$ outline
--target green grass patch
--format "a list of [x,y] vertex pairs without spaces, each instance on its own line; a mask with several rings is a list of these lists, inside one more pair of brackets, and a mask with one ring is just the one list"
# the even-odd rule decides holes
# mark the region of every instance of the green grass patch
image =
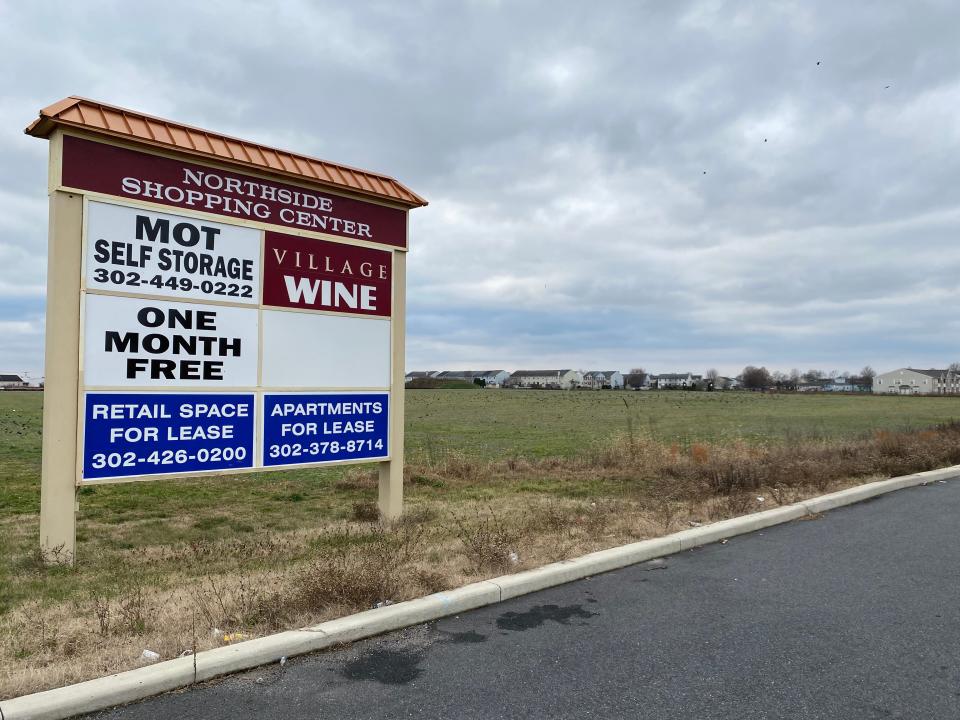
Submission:
[[[28,599],[79,599],[119,566],[141,562],[130,554],[158,555],[149,565],[160,576],[178,569],[177,562],[164,560],[164,548],[252,540],[290,531],[320,528],[352,518],[357,504],[376,500],[376,480],[365,467],[296,470],[215,478],[170,480],[86,487],[79,492],[78,569],[65,574],[43,568],[35,560],[38,532],[42,393],[0,393],[0,615]],[[509,391],[450,392],[426,388],[406,395],[408,458],[430,468],[455,460],[467,466],[505,458],[531,459],[588,457],[595,447],[620,435],[646,434],[685,451],[695,442],[781,443],[816,437],[841,439],[867,435],[879,429],[897,430],[926,427],[960,417],[960,398],[770,395],[747,393]],[[463,480],[427,473],[414,474],[406,491],[408,499],[459,504],[515,496],[579,499],[621,495],[627,489],[598,470],[595,476],[551,477],[549,472],[516,481],[465,475]]]

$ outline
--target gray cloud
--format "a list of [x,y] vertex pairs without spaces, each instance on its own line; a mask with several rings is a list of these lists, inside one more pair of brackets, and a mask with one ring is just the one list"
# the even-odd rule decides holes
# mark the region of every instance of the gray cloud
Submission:
[[43,143],[20,133],[39,107],[72,92],[395,175],[432,201],[412,216],[408,366],[545,365],[737,370],[747,363],[779,367],[943,364],[957,358],[954,312],[960,256],[954,251],[960,171],[960,44],[955,42],[960,9],[945,0],[908,5],[822,2],[626,2],[591,5],[571,2],[247,3],[164,3],[0,4],[0,55],[8,77],[0,107],[0,148],[5,159],[0,188],[0,364],[39,368],[46,221]]

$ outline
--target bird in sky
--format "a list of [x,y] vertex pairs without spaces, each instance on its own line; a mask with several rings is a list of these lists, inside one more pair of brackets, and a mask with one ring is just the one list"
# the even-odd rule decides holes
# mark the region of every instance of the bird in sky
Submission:
[[818,60],[816,64],[818,66],[820,66],[822,62]]

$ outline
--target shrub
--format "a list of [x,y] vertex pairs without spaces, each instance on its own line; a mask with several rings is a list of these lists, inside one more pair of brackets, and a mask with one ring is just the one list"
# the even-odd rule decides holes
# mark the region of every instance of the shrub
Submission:
[[478,508],[474,522],[468,522],[451,512],[457,536],[461,542],[469,564],[474,571],[479,572],[490,570],[503,570],[511,565],[511,554],[516,552],[523,533],[517,528],[508,527],[491,506],[487,505],[487,513],[482,513]]
[[392,528],[381,523],[376,526],[372,534],[358,541],[349,530],[334,542],[327,544],[322,555],[313,560],[299,576],[296,584],[299,589],[295,602],[300,610],[314,611],[333,606],[367,607],[401,596],[403,587],[411,575],[409,566],[422,557],[426,530],[420,525],[401,523]]

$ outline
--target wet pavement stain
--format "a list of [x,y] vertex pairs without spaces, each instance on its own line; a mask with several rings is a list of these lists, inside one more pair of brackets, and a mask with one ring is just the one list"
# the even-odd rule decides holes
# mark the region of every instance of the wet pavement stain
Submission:
[[487,636],[471,630],[464,632],[458,632],[440,631],[444,638],[443,642],[454,644],[468,644],[486,642]]
[[558,606],[558,605],[548,605],[534,606],[524,613],[508,612],[502,614],[496,621],[497,628],[504,630],[523,631],[541,626],[547,621],[553,621],[567,626],[572,618],[588,619],[599,614],[582,609],[581,605]]
[[366,652],[360,656],[348,662],[340,672],[343,677],[353,680],[370,680],[390,685],[399,685],[411,682],[422,674],[424,670],[418,666],[423,658],[423,653],[411,650],[378,648]]

